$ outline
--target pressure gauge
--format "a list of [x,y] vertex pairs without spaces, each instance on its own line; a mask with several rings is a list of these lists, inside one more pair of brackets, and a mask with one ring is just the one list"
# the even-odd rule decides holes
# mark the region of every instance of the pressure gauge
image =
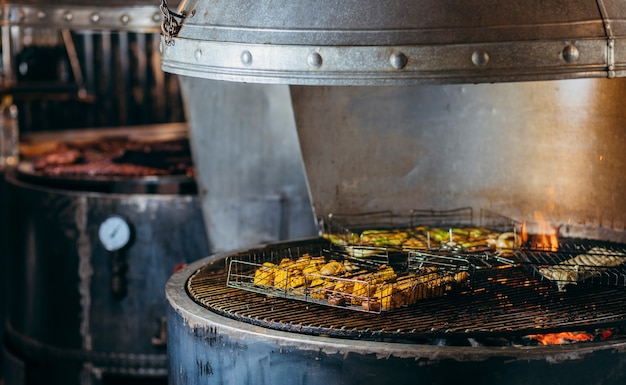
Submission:
[[100,241],[106,250],[113,252],[121,249],[129,243],[131,236],[131,230],[129,224],[123,217],[116,215],[108,217],[100,225],[98,233]]

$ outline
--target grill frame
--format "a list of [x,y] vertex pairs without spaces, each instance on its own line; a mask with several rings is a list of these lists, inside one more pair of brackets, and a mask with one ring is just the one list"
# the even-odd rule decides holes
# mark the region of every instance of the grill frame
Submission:
[[623,379],[626,372],[626,342],[622,340],[558,346],[484,347],[427,345],[416,343],[395,343],[361,340],[350,340],[300,334],[264,328],[228,318],[214,313],[200,306],[190,298],[185,288],[186,282],[192,274],[205,265],[219,262],[225,258],[225,254],[216,254],[192,263],[171,276],[166,285],[166,296],[170,305],[168,313],[168,338],[176,343],[167,345],[171,372],[181,374],[170,379],[175,384],[206,382],[212,379],[224,384],[270,384],[282,382],[287,377],[294,384],[321,384],[339,381],[343,384],[376,383],[412,384],[419,383],[452,383],[469,378],[481,379],[482,383],[547,384],[559,382],[576,384],[604,384]]
[[[391,310],[380,315],[366,314],[283,298],[272,298],[264,295],[226,287],[227,267],[220,258],[229,259],[238,253],[225,253],[195,271],[183,285],[194,303],[222,316],[255,326],[287,332],[318,336],[322,335],[353,340],[388,341],[433,344],[470,345],[469,339],[479,340],[481,344],[502,344],[502,337],[511,345],[519,343],[519,338],[529,334],[574,331],[594,332],[599,328],[617,328],[621,330],[626,327],[626,312],[610,314],[622,308],[626,287],[600,285],[573,287],[564,292],[557,291],[553,282],[536,277],[532,268],[523,264],[506,269],[477,270],[473,273],[471,289],[444,297],[421,300],[414,306]],[[303,250],[308,247],[314,248],[327,242],[321,237],[274,244],[238,252],[243,253],[270,253],[278,249]],[[504,285],[500,291],[501,283],[515,278],[525,279],[514,286]],[[502,313],[507,307],[515,311]],[[389,325],[394,325],[394,330],[389,330]],[[466,314],[464,320],[459,314]]]

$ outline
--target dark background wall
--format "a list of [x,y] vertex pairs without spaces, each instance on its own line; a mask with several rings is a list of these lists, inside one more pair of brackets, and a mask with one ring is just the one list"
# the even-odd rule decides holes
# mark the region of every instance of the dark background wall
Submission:
[[111,127],[160,123],[185,121],[177,77],[163,72],[160,68],[160,35],[156,33],[143,33],[111,31],[63,31],[56,29],[31,29],[20,30],[14,49],[15,85],[5,92],[11,93],[20,112],[20,133],[80,128]]

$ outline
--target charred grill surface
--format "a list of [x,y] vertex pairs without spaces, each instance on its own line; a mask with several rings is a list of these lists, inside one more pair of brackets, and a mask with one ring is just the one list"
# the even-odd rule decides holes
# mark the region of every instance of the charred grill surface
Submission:
[[[453,344],[469,344],[470,338],[486,345],[498,345],[515,343],[530,334],[572,331],[586,331],[594,334],[599,328],[614,328],[623,329],[626,325],[626,287],[622,285],[581,284],[569,286],[566,291],[558,291],[554,283],[541,277],[523,264],[493,269],[473,271],[470,286],[458,292],[450,293],[442,297],[421,300],[418,304],[377,314],[357,312],[255,293],[227,287],[227,271],[223,260],[201,267],[188,281],[187,288],[189,295],[199,304],[220,315],[259,326],[285,331],[324,336],[398,342],[402,341]],[[296,244],[292,251],[301,252],[304,244]]]

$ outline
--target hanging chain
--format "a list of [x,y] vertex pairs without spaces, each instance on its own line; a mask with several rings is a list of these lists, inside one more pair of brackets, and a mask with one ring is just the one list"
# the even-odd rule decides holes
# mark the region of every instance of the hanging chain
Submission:
[[[182,21],[185,17],[185,13],[178,14],[170,10],[167,4],[167,0],[161,0],[160,10],[163,14],[164,18],[161,28],[165,38],[165,44],[169,46],[173,44],[173,37],[179,32]],[[176,18],[181,19],[180,23]]]

